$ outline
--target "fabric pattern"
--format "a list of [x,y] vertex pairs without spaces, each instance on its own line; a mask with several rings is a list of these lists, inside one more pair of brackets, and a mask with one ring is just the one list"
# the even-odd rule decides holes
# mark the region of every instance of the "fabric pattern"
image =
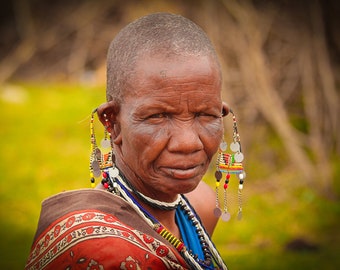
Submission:
[[152,229],[135,211],[131,206],[119,197],[106,191],[90,189],[83,189],[72,191],[62,192],[43,201],[37,230],[25,269],[51,269],[55,270],[63,269],[67,270],[80,269],[94,270],[113,269],[187,269],[188,267],[179,253],[165,240]]
[[95,210],[90,210],[86,211],[76,211],[68,214],[62,217],[49,226],[41,236],[35,241],[25,269],[117,269],[185,269],[172,249],[162,243],[151,236],[133,229],[122,223],[114,216]]

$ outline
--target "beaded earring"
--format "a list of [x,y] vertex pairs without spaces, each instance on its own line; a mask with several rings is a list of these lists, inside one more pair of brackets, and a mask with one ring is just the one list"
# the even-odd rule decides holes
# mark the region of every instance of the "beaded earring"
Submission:
[[[89,166],[90,174],[91,187],[94,188],[95,186],[95,179],[101,176],[104,169],[108,168],[113,166],[115,161],[115,157],[112,151],[113,151],[111,136],[109,130],[109,122],[107,118],[106,114],[104,114],[105,123],[104,126],[105,130],[104,131],[104,137],[101,141],[100,145],[101,149],[98,147],[95,133],[94,124],[94,115],[97,111],[97,108],[91,113],[90,128],[91,151],[90,158],[90,162]],[[106,150],[111,149],[107,153],[103,153],[102,150]]]
[[[244,156],[241,150],[240,136],[239,135],[237,126],[236,117],[232,110],[230,108],[230,113],[232,114],[233,122],[233,139],[229,146],[232,153],[226,153],[228,147],[227,143],[223,140],[220,144],[216,164],[216,170],[215,174],[216,184],[215,188],[216,196],[216,207],[214,210],[214,216],[219,217],[224,221],[229,221],[231,216],[228,210],[228,204],[227,191],[229,184],[231,174],[237,175],[239,180],[238,193],[238,214],[237,216],[239,220],[242,218],[242,192],[244,180],[246,174],[243,167],[243,162]],[[224,175],[221,173],[225,173],[225,179],[223,187],[223,212],[220,207],[219,196],[219,188],[221,180]]]

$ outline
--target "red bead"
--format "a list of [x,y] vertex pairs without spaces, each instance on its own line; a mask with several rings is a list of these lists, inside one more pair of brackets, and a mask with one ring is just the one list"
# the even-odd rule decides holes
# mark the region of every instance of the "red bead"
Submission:
[[228,188],[228,184],[225,183],[224,185],[224,189],[227,189]]
[[106,188],[107,189],[109,185],[107,182],[103,184],[104,188]]
[[103,178],[107,178],[107,176],[108,176],[106,172],[103,172],[102,174]]
[[156,226],[156,232],[159,234],[162,232],[163,228],[162,226],[158,226],[157,228]]
[[229,173],[226,175],[226,179],[230,179],[230,175]]
[[177,248],[177,249],[180,253],[184,247],[184,243],[180,243],[178,247]]

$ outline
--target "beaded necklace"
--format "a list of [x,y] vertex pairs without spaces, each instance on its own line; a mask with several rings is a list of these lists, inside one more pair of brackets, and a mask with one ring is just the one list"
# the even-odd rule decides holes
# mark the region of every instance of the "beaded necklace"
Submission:
[[175,210],[178,206],[181,200],[181,196],[178,195],[175,201],[170,203],[168,203],[156,200],[149,197],[139,192],[126,178],[123,174],[120,175],[124,181],[122,183],[129,192],[133,192],[137,197],[145,203],[155,208],[162,210],[170,211],[171,210]]
[[[183,195],[179,195],[175,202],[170,204],[176,203],[176,219],[183,221],[178,223],[181,233],[191,231],[190,238],[183,242],[175,236],[168,230],[154,217],[132,196],[131,191],[136,194],[133,190],[134,189],[125,177],[118,169],[110,167],[103,172],[103,178],[102,183],[107,190],[125,199],[148,224],[160,235],[176,248],[177,250],[192,269],[221,269],[228,270],[221,257],[201,223],[199,218],[196,213],[187,200]],[[192,250],[187,250],[188,242],[193,239],[198,241],[201,249],[200,252],[201,256],[194,254]],[[158,200],[152,200],[150,205],[159,204]],[[144,200],[148,200],[149,197],[143,195]],[[167,203],[159,202],[166,205]],[[187,247],[185,243],[183,243],[187,242]],[[196,245],[196,251],[198,250]],[[202,257],[203,253],[204,260]]]

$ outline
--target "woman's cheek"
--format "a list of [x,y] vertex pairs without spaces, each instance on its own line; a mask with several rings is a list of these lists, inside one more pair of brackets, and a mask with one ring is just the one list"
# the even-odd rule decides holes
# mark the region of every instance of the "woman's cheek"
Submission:
[[208,151],[210,155],[214,155],[216,151],[217,151],[222,139],[223,135],[223,127],[221,122],[219,121],[214,122],[216,123],[211,123],[208,125],[204,125],[201,129],[201,139],[203,142],[205,146],[206,151]]
[[133,140],[133,144],[136,149],[143,149],[147,148],[151,146],[154,147],[154,151],[157,152],[157,148],[162,148],[163,143],[165,145],[169,137],[169,134],[168,129],[166,125],[140,125],[133,128],[131,132],[130,130],[131,139]]
[[204,134],[204,136],[213,138],[214,139],[219,141],[222,139],[223,131],[223,124],[221,120],[220,119],[216,119],[216,121],[213,121],[205,123],[200,123],[200,129],[202,134]]

